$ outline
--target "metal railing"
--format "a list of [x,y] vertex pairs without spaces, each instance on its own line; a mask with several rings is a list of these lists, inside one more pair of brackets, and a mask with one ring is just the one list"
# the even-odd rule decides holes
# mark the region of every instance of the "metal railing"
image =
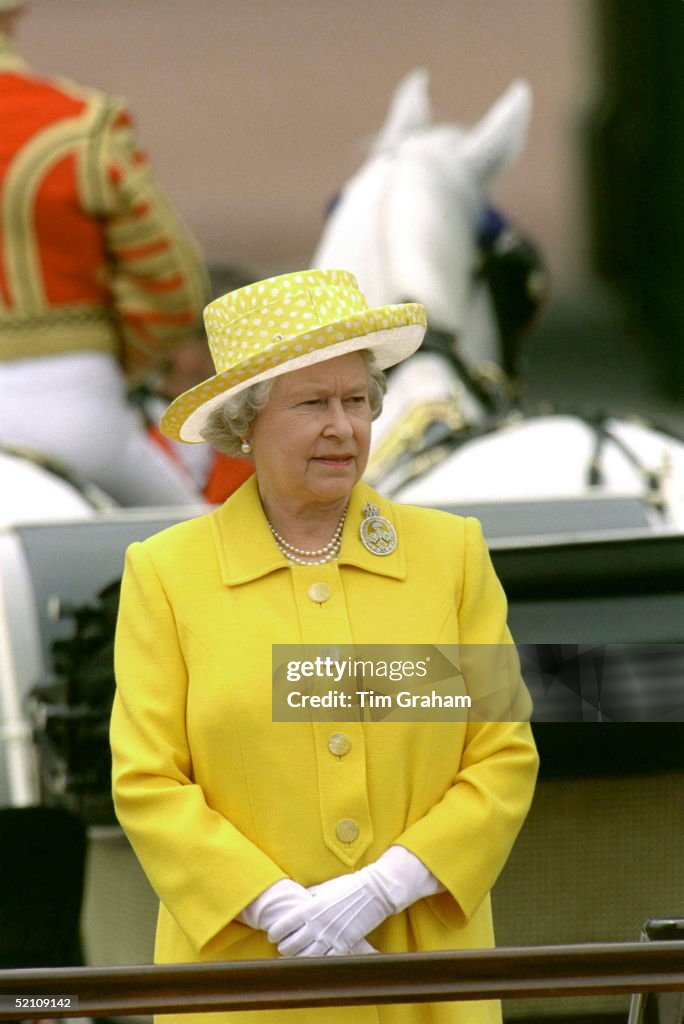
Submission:
[[[309,959],[281,959],[219,963],[114,967],[62,968],[0,971],[0,1019],[91,1016],[96,1017],[155,1013],[223,1011],[481,999],[574,996],[684,990],[684,942],[625,943],[499,948],[495,949]],[[77,996],[78,1006],[45,1005],[45,999],[57,1000]],[[23,996],[24,1005],[18,1010],[10,999]]]

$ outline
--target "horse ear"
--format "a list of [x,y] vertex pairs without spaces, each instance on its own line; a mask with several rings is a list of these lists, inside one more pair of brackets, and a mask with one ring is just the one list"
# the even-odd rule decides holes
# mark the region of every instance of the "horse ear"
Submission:
[[482,119],[465,135],[465,160],[471,167],[479,184],[486,185],[505,167],[514,162],[523,147],[532,110],[532,95],[530,85],[525,80],[515,80]]
[[423,68],[416,68],[402,79],[394,93],[386,120],[373,145],[373,152],[376,153],[393,148],[405,137],[431,123],[432,113],[428,92],[429,78],[427,70]]

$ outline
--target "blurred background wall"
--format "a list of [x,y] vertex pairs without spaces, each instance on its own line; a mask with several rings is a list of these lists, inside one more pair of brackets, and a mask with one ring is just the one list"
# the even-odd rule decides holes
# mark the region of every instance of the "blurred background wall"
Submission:
[[369,140],[380,127],[393,89],[405,73],[419,64],[430,69],[435,118],[472,123],[480,117],[514,77],[526,76],[534,91],[535,109],[531,133],[523,159],[503,177],[496,198],[537,238],[548,255],[559,290],[570,286],[586,267],[586,216],[576,138],[591,86],[591,17],[583,0],[305,0],[36,0],[21,29],[22,51],[35,65],[126,96],[135,114],[141,141],[150,153],[157,172],[200,239],[209,260],[239,264],[261,274],[306,265],[319,236],[326,202],[364,158]]

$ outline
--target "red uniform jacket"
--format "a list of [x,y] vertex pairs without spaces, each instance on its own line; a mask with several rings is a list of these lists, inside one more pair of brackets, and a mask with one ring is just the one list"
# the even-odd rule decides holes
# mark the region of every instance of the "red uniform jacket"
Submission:
[[21,359],[74,350],[103,350],[115,353],[130,373],[144,368],[197,323],[207,296],[206,275],[198,248],[155,183],[147,161],[136,145],[129,115],[121,103],[97,91],[64,80],[38,77],[14,54],[6,37],[0,35],[0,360]]

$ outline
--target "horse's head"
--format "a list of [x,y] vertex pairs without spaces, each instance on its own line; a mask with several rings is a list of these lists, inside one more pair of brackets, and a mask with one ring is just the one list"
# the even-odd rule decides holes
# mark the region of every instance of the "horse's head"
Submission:
[[411,299],[425,303],[432,327],[459,337],[464,357],[475,363],[499,358],[498,341],[491,306],[476,274],[482,260],[478,245],[478,228],[490,184],[521,150],[531,110],[531,91],[525,82],[514,82],[474,128],[433,124],[426,71],[419,69],[406,76],[396,91],[385,124],[375,141],[369,159],[343,189],[313,260],[313,266],[341,267],[353,270],[372,305]]

